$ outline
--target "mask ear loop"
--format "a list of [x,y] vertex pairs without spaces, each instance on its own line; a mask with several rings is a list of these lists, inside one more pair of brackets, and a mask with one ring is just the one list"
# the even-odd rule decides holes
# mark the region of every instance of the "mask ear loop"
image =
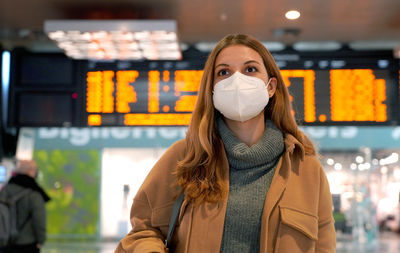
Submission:
[[269,80],[267,84],[266,83],[266,87],[268,95],[269,97],[268,86],[270,83],[272,79],[273,78],[269,78]]
[[273,78],[269,78],[267,85],[266,83],[266,89],[270,83],[272,79]]

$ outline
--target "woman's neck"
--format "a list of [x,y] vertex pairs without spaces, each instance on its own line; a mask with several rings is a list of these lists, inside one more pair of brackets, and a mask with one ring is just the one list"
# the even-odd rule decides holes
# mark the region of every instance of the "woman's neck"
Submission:
[[236,121],[225,118],[224,119],[227,126],[233,133],[238,139],[250,147],[258,142],[261,138],[265,130],[265,126],[264,113],[262,112],[257,116],[244,122]]

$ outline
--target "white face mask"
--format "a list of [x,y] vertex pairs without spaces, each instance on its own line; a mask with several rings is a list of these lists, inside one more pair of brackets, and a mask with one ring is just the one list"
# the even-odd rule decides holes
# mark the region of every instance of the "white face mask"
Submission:
[[231,76],[215,84],[213,92],[213,100],[215,108],[222,113],[225,117],[229,119],[243,122],[257,116],[265,107],[268,104],[269,98],[267,87],[271,80],[271,78],[265,86],[264,81],[258,78],[245,75],[237,71]]

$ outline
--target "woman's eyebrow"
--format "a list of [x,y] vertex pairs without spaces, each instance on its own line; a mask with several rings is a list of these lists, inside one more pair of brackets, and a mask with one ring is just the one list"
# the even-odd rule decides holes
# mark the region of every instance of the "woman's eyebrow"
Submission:
[[262,65],[260,63],[254,60],[251,60],[247,61],[243,64],[247,65],[245,64],[255,63],[259,65]]
[[217,65],[216,64],[215,69],[219,67],[223,67],[221,66],[225,67],[229,67],[229,65],[224,63],[222,63]]

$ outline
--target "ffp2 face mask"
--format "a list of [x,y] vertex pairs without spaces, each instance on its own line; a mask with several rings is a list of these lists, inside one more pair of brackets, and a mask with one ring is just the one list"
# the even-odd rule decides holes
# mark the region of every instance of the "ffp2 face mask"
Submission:
[[267,85],[265,85],[264,81],[258,78],[245,75],[237,71],[230,77],[220,81],[215,84],[213,92],[213,97],[214,107],[219,111],[227,118],[233,120],[244,122],[258,115],[265,107],[268,104],[269,98],[267,87],[271,80],[269,80]]

